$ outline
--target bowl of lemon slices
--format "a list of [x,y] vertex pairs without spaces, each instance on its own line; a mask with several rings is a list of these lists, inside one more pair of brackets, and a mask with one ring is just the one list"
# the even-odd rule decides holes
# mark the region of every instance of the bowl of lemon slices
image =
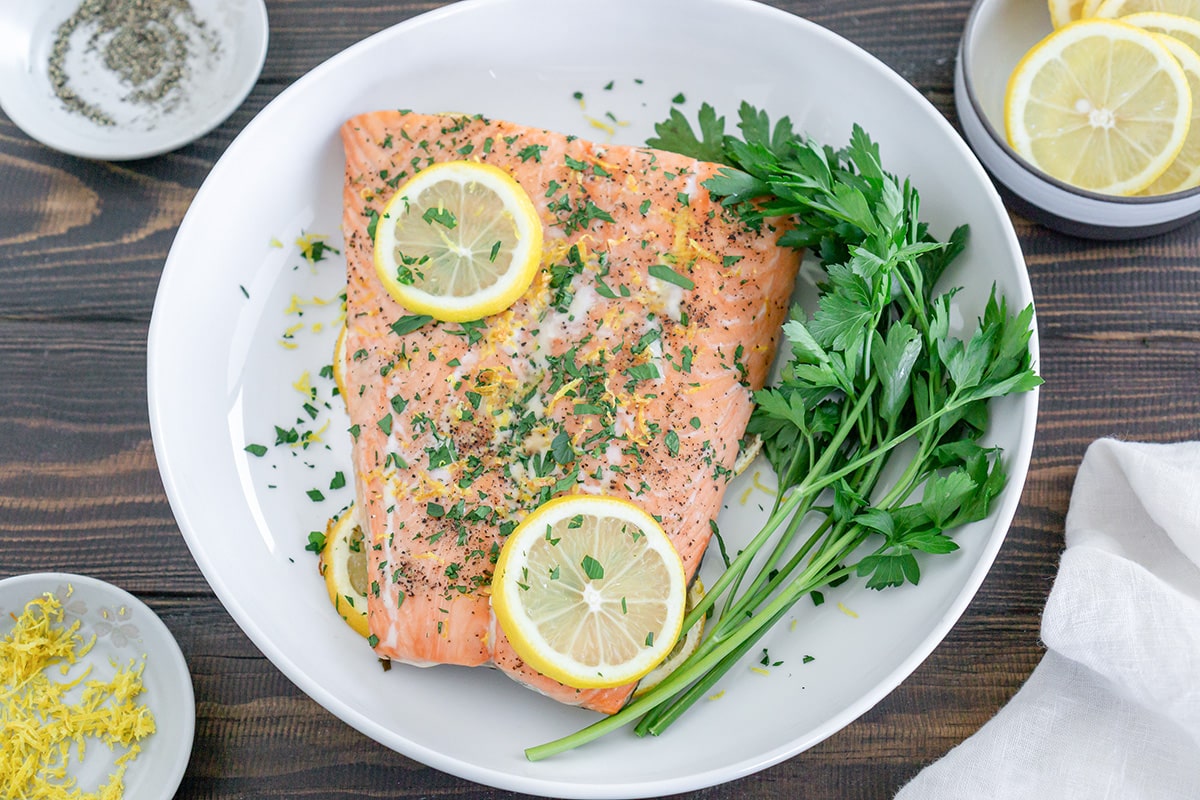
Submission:
[[1155,235],[1182,226],[1200,214],[1200,0],[980,0],[968,15],[955,70],[955,100],[964,135],[1014,211],[1055,230],[1095,239],[1131,239]]

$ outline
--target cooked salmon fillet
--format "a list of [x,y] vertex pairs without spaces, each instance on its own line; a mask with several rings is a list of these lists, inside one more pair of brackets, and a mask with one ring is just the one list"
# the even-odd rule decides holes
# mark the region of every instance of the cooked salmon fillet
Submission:
[[[529,510],[564,493],[603,493],[631,499],[659,518],[692,576],[709,541],[751,409],[751,390],[761,386],[768,372],[798,266],[798,254],[774,245],[778,232],[769,224],[753,232],[712,201],[701,185],[719,166],[654,149],[603,144],[487,118],[384,111],[353,117],[341,129],[346,159],[343,220],[347,265],[346,378],[358,501],[370,535],[368,620],[378,656],[412,664],[492,665],[554,699],[610,713],[622,707],[633,687],[583,691],[551,681],[522,663],[495,622],[488,599],[492,569],[505,537]],[[371,234],[387,201],[404,180],[431,163],[463,159],[483,161],[508,171],[533,199],[542,220],[545,240],[541,269],[527,293],[506,311],[473,323],[418,322],[383,289],[374,267]]]

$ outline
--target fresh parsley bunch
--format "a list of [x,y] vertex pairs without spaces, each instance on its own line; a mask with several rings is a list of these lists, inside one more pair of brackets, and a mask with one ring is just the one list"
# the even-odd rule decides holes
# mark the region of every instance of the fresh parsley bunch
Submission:
[[739,111],[740,138],[725,134],[725,121],[707,104],[700,109],[698,136],[678,109],[658,126],[648,145],[727,165],[703,185],[752,227],[769,217],[786,216],[796,221],[779,242],[817,254],[826,273],[813,315],[795,309],[783,330],[792,352],[778,385],[758,391],[747,434],[762,437],[763,451],[778,475],[779,493],[767,524],[733,560],[684,623],[684,631],[710,611],[714,618],[700,647],[659,685],[616,714],[563,739],[527,750],[534,761],[574,747],[638,719],[637,734],[659,734],[703,695],[800,599],[807,595],[822,603],[821,590],[857,576],[874,590],[920,581],[917,553],[946,554],[959,548],[949,534],[959,526],[985,518],[1007,479],[999,449],[982,446],[991,398],[1031,390],[1042,382],[1029,363],[1033,306],[1012,314],[994,290],[969,339],[950,336],[951,302],[957,290],[937,292],[938,279],[967,243],[967,228],[957,228],[944,243],[933,238],[918,217],[918,191],[883,171],[876,143],[857,125],[843,151],[820,145],[795,133],[787,117],[771,125],[767,115],[744,102]]

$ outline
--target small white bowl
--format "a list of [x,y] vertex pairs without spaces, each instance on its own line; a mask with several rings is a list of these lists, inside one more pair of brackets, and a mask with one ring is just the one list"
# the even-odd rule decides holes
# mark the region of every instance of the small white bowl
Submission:
[[1064,233],[1095,239],[1120,240],[1150,236],[1172,230],[1200,216],[1200,188],[1156,197],[1119,197],[1082,190],[1054,178],[1026,162],[1009,145],[1004,134],[1003,115],[1005,92],[1010,74],[1027,51],[1052,31],[1046,0],[979,0],[970,12],[960,44],[955,73],[955,101],[964,135],[1000,190],[1010,208],[1029,219]]
[[194,37],[188,72],[181,82],[181,90],[169,106],[131,102],[127,98],[131,89],[103,66],[99,49],[87,47],[87,31],[80,27],[71,41],[67,62],[70,85],[83,99],[108,111],[116,124],[98,124],[79,112],[69,110],[54,92],[48,66],[59,26],[80,6],[80,0],[40,0],[33,2],[6,0],[0,18],[0,106],[18,127],[31,137],[59,151],[86,158],[105,160],[129,160],[161,154],[188,144],[219,125],[241,104],[256,82],[265,60],[268,40],[268,21],[264,0],[191,0],[197,19],[204,23],[205,40]]

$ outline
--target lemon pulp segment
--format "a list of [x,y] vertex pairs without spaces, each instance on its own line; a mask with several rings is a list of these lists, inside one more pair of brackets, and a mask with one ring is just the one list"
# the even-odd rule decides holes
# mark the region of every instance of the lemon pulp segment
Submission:
[[[635,697],[645,694],[659,684],[699,648],[705,628],[705,617],[701,616],[678,640],[665,659],[640,680],[634,693]],[[689,614],[704,597],[705,591],[703,583],[697,578],[692,583],[688,591],[685,614]]]

